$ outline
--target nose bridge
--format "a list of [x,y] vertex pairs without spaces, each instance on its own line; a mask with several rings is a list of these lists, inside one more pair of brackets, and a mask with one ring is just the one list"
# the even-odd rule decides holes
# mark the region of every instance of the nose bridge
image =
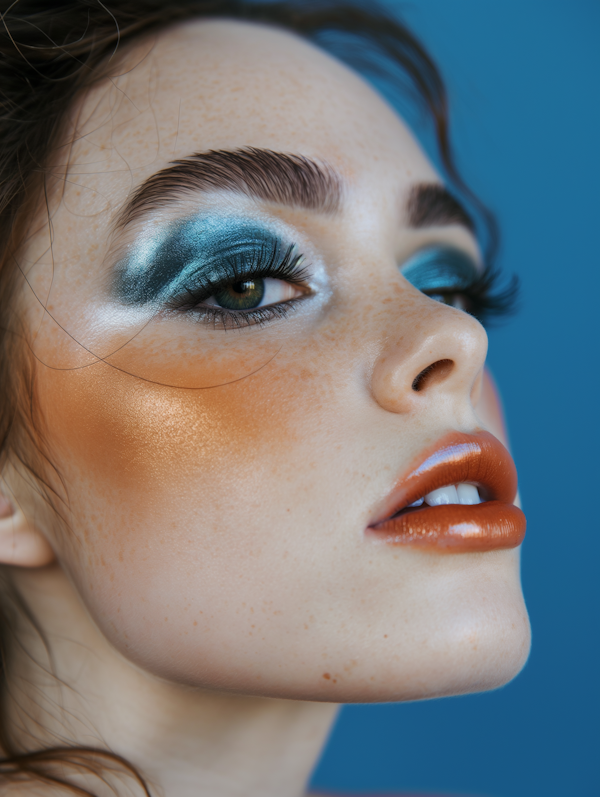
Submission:
[[414,322],[405,326],[408,330],[399,338],[388,343],[381,352],[373,370],[371,387],[373,396],[383,409],[396,413],[415,412],[437,400],[451,400],[457,403],[458,409],[470,403],[483,369],[487,352],[487,336],[485,330],[475,318],[466,313],[424,298],[428,305],[422,308],[423,312],[415,315]]

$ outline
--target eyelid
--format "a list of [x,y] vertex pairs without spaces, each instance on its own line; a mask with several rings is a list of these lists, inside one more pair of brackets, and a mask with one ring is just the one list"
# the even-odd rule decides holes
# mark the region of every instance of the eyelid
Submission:
[[[282,252],[290,248],[288,236],[282,236],[267,225],[253,219],[226,216],[213,215],[209,216],[193,216],[179,220],[162,229],[154,229],[139,238],[130,248],[128,255],[117,263],[114,270],[113,290],[122,303],[129,304],[161,304],[187,284],[204,285],[209,290],[227,278],[233,279],[258,270],[258,264],[264,267],[284,258]],[[270,273],[264,276],[278,276]]]
[[[306,286],[310,277],[307,267],[303,265],[304,259],[303,254],[295,254],[295,245],[290,245],[283,253],[279,247],[271,253],[270,262],[260,262],[256,260],[250,265],[242,263],[241,267],[237,264],[221,264],[221,274],[215,269],[208,277],[204,276],[200,279],[198,274],[193,274],[188,277],[187,281],[181,280],[177,289],[175,289],[166,303],[172,310],[174,307],[192,309],[188,302],[181,303],[179,298],[182,293],[197,303],[203,302],[224,287],[234,282],[242,282],[254,279],[273,279],[300,286]],[[257,256],[262,257],[264,252]]]
[[519,280],[514,274],[504,287],[500,287],[501,273],[497,266],[489,263],[482,266],[470,254],[453,246],[440,245],[422,249],[406,260],[400,268],[401,273],[414,287],[433,298],[436,293],[447,297],[453,294],[461,294],[466,300],[465,310],[486,326],[494,319],[499,319],[513,314],[517,308],[519,289]]
[[481,271],[474,259],[467,253],[454,247],[437,245],[419,250],[409,258],[400,268],[401,274],[415,287],[423,292],[441,290],[467,290],[481,275]]

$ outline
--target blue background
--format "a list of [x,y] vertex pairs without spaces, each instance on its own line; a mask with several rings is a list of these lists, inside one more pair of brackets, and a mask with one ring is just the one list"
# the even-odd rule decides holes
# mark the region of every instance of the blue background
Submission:
[[600,240],[600,3],[591,0],[415,0],[410,4],[389,3],[409,23],[439,63],[450,91],[454,141],[459,165],[472,187],[497,213],[504,237],[500,261],[507,272],[517,271],[522,281],[522,309],[517,317],[491,333],[490,363],[502,390],[528,523],[528,534],[523,550],[522,581],[533,627],[533,649],[526,668],[509,686],[492,693],[420,703],[345,707],[313,779],[312,788],[350,793],[397,792],[458,794],[497,797],[594,797],[600,795],[598,572],[600,567],[599,474],[598,469]]

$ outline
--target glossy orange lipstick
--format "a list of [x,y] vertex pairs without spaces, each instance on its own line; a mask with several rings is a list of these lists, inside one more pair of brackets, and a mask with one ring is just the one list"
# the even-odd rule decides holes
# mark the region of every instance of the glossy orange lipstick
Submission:
[[[417,462],[399,482],[385,502],[382,510],[367,529],[367,535],[385,543],[396,545],[406,545],[451,553],[478,552],[517,547],[525,536],[526,520],[522,511],[513,504],[517,490],[517,475],[514,463],[508,451],[491,433],[482,431],[472,434],[451,432],[420,456]],[[471,505],[457,504],[411,507],[409,506],[433,490],[460,483],[472,484],[478,488],[482,503]]]

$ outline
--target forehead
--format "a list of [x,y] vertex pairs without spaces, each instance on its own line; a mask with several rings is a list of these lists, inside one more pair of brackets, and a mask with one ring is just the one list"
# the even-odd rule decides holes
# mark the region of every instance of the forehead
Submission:
[[104,170],[110,172],[113,186],[120,171],[124,188],[140,181],[175,158],[210,149],[230,149],[247,146],[294,152],[326,160],[351,181],[366,172],[388,178],[399,181],[431,178],[435,174],[410,132],[390,107],[361,77],[322,51],[289,32],[264,26],[228,21],[190,22],[167,30],[151,41],[142,41],[129,51],[119,76],[96,87],[85,98],[77,114],[75,144],[70,153],[70,168],[85,173],[86,162]]

